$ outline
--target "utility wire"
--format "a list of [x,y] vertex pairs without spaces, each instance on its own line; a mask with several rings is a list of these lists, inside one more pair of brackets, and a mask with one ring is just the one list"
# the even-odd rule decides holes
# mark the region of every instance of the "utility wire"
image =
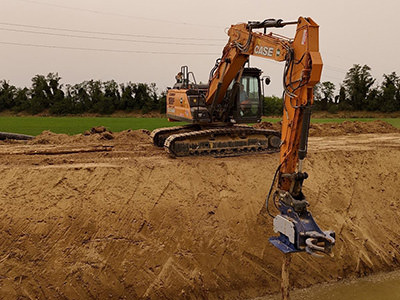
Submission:
[[159,51],[161,52],[153,51],[130,50],[116,49],[89,48],[73,47],[65,46],[45,45],[41,44],[19,43],[0,41],[0,44],[18,46],[20,46],[42,48],[65,49],[69,50],[92,51],[102,52],[121,53],[126,53],[149,54],[154,54],[177,55],[190,55],[219,56],[215,53],[183,52],[167,52]]
[[209,38],[193,38],[193,37],[165,36],[150,35],[140,34],[119,33],[113,32],[105,32],[95,31],[81,30],[62,28],[53,27],[49,27],[33,25],[21,24],[5,22],[0,22],[0,25],[12,26],[30,28],[50,30],[81,33],[86,33],[104,35],[122,36],[131,37],[141,37],[145,38],[164,39],[174,39],[185,40],[214,41],[226,41],[225,39]]
[[84,36],[69,34],[56,33],[26,30],[21,29],[1,28],[0,29],[0,30],[5,31],[34,34],[46,35],[55,36],[68,37],[86,39],[104,40],[130,42],[141,43],[160,44],[179,45],[204,46],[216,46],[220,47],[222,45],[216,44],[210,44],[188,43],[172,42],[158,41],[154,41],[136,40],[116,38],[101,37],[89,36]]
[[344,78],[340,78],[324,74],[320,77],[325,78],[327,78],[335,80],[342,81],[344,80]]
[[330,57],[332,62],[332,60],[336,60],[340,61],[341,64],[345,63],[352,66],[357,63],[357,61],[360,59],[354,56],[348,56],[348,54],[347,52],[345,57],[342,56],[326,52],[323,52],[324,57]]
[[90,9],[89,9],[67,6],[56,4],[45,2],[33,0],[17,0],[19,1],[54,7],[72,10],[78,10],[76,11],[86,12],[103,15],[107,15],[120,17],[129,18],[137,20],[144,20],[153,22],[166,23],[182,25],[191,26],[204,27],[221,28],[221,26],[212,25],[206,24],[208,23],[200,24],[190,23],[186,22],[182,22],[170,20],[150,18],[139,16],[128,15],[101,11]]
[[348,70],[343,69],[338,67],[334,67],[326,64],[324,64],[324,68],[325,68],[331,71],[337,72],[342,74],[346,74]]

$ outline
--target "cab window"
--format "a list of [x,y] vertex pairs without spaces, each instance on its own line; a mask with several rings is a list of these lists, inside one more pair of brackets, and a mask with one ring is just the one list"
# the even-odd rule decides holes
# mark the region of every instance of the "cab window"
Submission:
[[241,80],[239,96],[240,115],[243,117],[250,117],[257,116],[259,111],[259,101],[260,97],[259,90],[259,81],[257,77],[243,76]]

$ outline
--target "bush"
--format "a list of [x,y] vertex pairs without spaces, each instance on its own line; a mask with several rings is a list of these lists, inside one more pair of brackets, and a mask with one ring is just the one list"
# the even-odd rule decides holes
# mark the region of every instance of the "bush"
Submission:
[[339,110],[339,108],[337,104],[330,104],[328,108],[328,112],[332,114],[337,114]]
[[281,115],[283,110],[283,101],[281,98],[274,96],[270,96],[272,97],[264,97],[263,106],[263,115]]
[[166,112],[166,96],[164,93],[161,98],[159,100],[159,110],[161,114],[165,114]]

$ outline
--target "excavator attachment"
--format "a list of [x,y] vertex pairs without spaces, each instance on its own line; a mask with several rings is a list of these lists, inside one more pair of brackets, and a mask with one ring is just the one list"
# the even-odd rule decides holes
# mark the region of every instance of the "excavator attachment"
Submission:
[[276,237],[271,237],[269,240],[272,244],[285,254],[289,253],[305,251],[314,256],[321,257],[321,254],[332,255],[332,249],[335,243],[335,233],[332,231],[322,231],[315,221],[310,212],[305,207],[309,204],[304,200],[300,200],[302,201],[291,199],[295,201],[294,206],[288,205],[281,201],[279,203],[280,214],[273,219],[273,224],[274,232],[281,234]]

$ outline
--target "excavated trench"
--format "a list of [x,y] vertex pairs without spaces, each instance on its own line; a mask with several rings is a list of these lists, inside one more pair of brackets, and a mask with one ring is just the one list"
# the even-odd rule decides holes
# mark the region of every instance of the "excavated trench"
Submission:
[[[30,142],[0,142],[0,293],[3,299],[27,298],[56,299],[246,299],[279,292],[282,254],[267,242],[272,233],[272,222],[263,209],[266,195],[279,160],[279,154],[214,159],[207,157],[170,159],[165,152],[152,146],[146,131],[127,131],[115,134],[101,131],[86,135],[70,136],[45,132]],[[351,277],[398,269],[400,265],[400,176],[400,133],[396,130],[377,129],[375,133],[345,133],[339,136],[315,136],[310,139],[309,152],[305,168],[309,175],[304,188],[314,216],[322,228],[336,230],[337,240],[333,258],[316,259],[305,254],[293,255],[291,274],[293,287],[302,288],[324,282],[331,282]]]

